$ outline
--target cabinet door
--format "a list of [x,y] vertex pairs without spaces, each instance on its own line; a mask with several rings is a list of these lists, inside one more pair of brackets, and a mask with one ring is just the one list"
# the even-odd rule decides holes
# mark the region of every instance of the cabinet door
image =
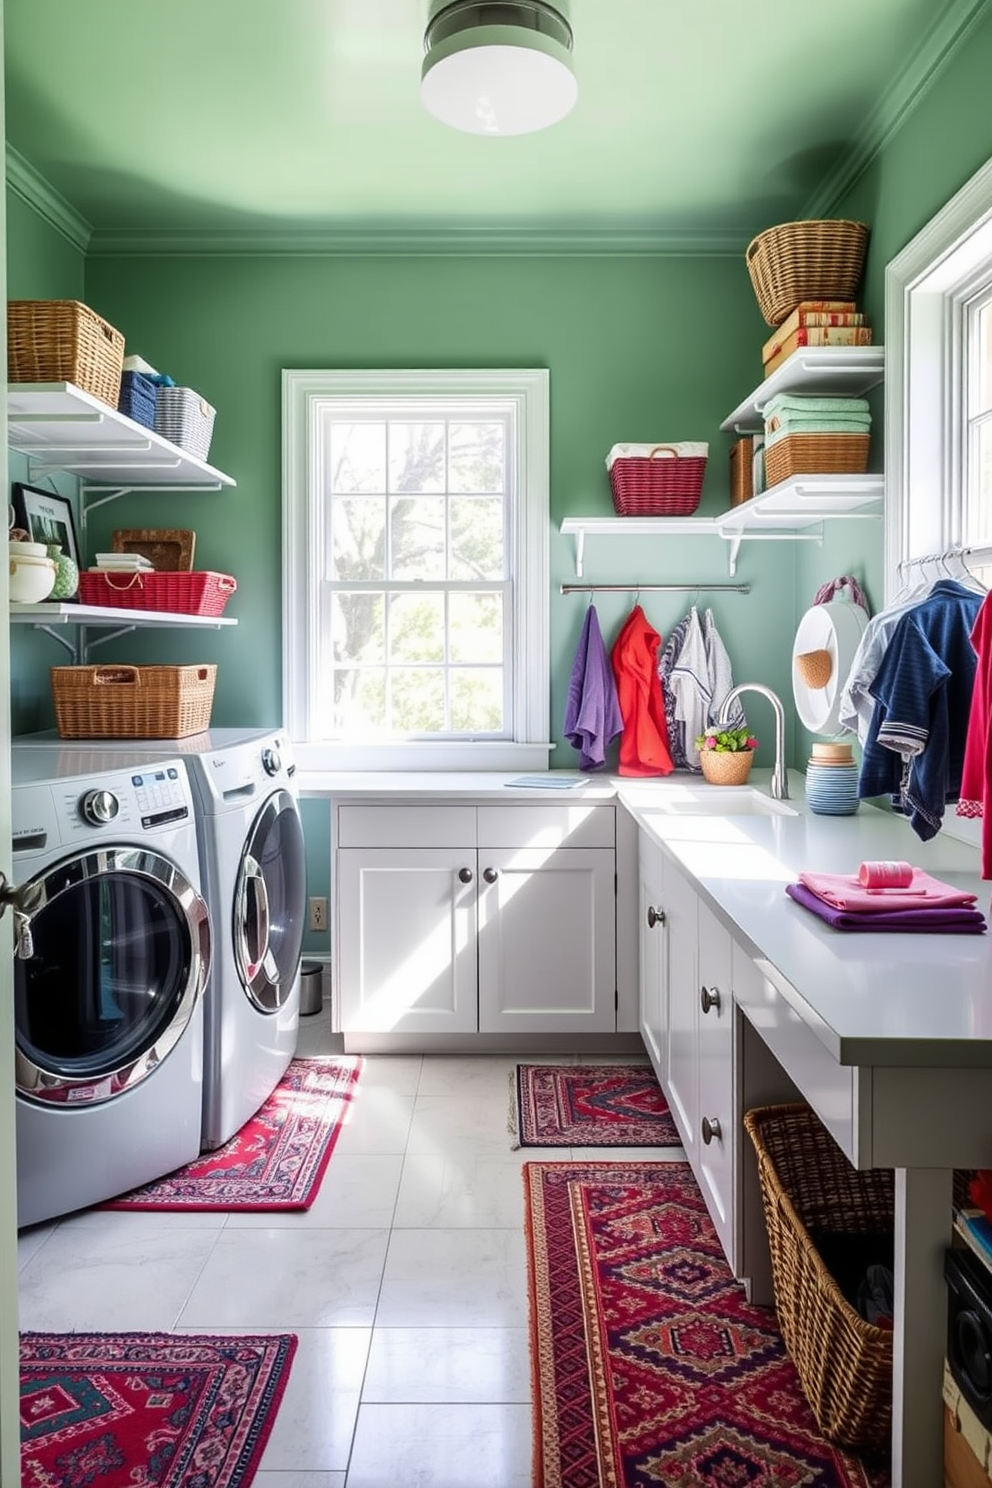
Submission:
[[663,852],[645,832],[640,832],[639,845],[639,1030],[659,1082],[664,1088],[668,1082],[668,1013],[665,968],[666,944],[665,917],[665,865]]
[[336,858],[338,881],[337,960],[342,1032],[463,1032],[477,1029],[476,929],[477,925],[476,850],[471,849],[340,849]]
[[733,1047],[732,942],[730,935],[703,903],[698,904],[698,1005],[697,1010],[698,1088],[697,1159],[694,1170],[732,1269],[736,1262],[734,1168],[736,1135]]
[[536,848],[479,848],[479,1031],[614,1031],[616,1022],[615,889],[615,853],[609,849]]
[[697,962],[697,894],[691,885],[671,864],[666,862],[664,906],[666,913],[668,1018],[669,1022],[668,1079],[666,1089],[672,1112],[680,1131],[686,1153],[695,1170],[698,1144],[697,1012],[698,1000]]

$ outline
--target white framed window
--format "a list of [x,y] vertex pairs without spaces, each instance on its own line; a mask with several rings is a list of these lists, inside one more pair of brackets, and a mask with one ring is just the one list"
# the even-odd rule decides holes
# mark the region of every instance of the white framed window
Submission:
[[986,585],[992,583],[992,160],[967,183],[886,268],[886,599],[900,589],[900,564],[915,557],[959,547],[969,549],[968,566]]
[[289,370],[283,371],[283,650],[285,719],[302,764],[315,769],[546,769],[549,749],[548,572],[549,466],[548,371],[537,369],[488,371],[367,371]]

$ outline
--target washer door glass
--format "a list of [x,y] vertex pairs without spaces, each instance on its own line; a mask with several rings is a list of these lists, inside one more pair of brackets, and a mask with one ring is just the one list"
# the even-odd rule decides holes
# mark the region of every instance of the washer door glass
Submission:
[[234,908],[234,936],[235,958],[243,985],[252,1003],[262,1012],[275,1013],[291,995],[299,970],[302,951],[306,873],[304,841],[297,804],[291,793],[280,790],[271,795],[252,825],[239,869]]
[[15,960],[16,1086],[21,1095],[41,1102],[92,1103],[108,1099],[146,1078],[175,1045],[188,1023],[209,970],[209,930],[205,903],[173,863],[155,853],[134,849],[116,849],[80,856],[49,869],[29,886],[25,898],[36,905],[31,916],[32,956]]

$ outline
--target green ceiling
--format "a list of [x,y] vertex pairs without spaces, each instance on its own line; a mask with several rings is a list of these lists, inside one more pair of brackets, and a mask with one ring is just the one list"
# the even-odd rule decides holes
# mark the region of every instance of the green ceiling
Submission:
[[743,240],[772,222],[825,213],[951,50],[962,43],[984,0],[692,0],[571,0],[578,105],[566,120],[542,134],[495,140],[451,132],[424,112],[418,90],[427,0],[70,0],[5,0],[7,131],[14,188],[41,193],[46,182],[79,215],[78,232],[96,250],[218,243],[234,233],[245,244],[437,241],[440,236],[493,246],[512,240],[738,251]]

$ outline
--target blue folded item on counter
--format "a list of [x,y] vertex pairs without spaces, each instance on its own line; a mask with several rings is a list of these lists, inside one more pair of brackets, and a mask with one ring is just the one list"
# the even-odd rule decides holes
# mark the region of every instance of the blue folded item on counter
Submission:
[[800,883],[786,884],[786,893],[800,905],[834,928],[843,931],[895,933],[938,933],[977,934],[984,933],[987,927],[984,915],[979,911],[967,908],[923,908],[873,912],[837,909]]

